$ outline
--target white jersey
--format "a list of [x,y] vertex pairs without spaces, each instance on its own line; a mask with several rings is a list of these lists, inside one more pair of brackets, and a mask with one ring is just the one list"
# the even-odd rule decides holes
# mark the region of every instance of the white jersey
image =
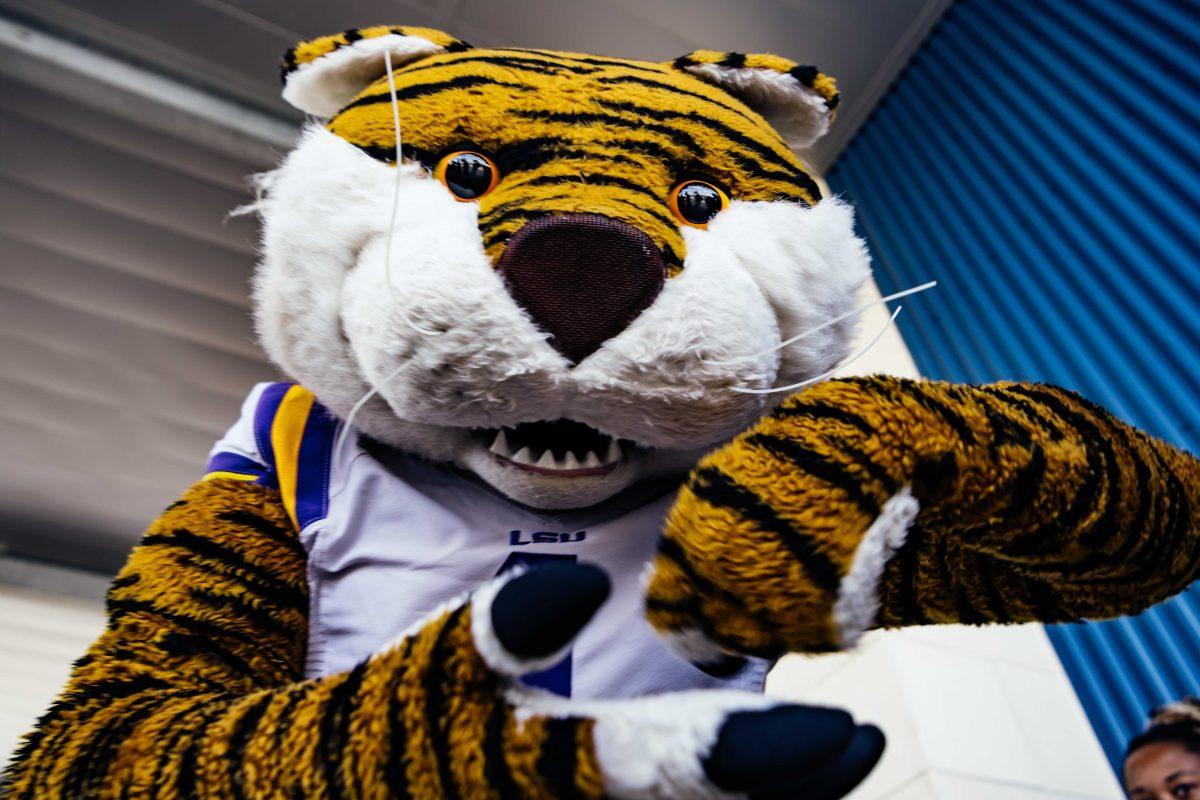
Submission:
[[555,560],[590,562],[604,568],[613,583],[610,598],[583,630],[565,661],[525,681],[576,698],[613,698],[703,687],[762,689],[768,664],[756,660],[730,679],[713,678],[668,651],[644,619],[640,578],[653,553],[675,486],[635,486],[617,498],[586,510],[544,513],[514,503],[469,474],[446,465],[431,463],[359,437],[354,430],[332,452],[340,425],[301,387],[290,384],[259,384],[247,399],[240,419],[213,449],[209,473],[235,476],[278,487],[307,552],[310,605],[306,674],[314,677],[350,669],[443,604],[474,589],[515,564],[533,565]]

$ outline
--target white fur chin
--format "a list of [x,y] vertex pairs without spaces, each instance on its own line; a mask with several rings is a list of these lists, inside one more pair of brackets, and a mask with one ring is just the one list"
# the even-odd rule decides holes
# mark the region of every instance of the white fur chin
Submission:
[[879,583],[888,561],[903,544],[910,527],[920,510],[919,501],[912,495],[910,487],[905,486],[884,504],[879,515],[868,529],[856,552],[849,571],[841,582],[832,614],[843,647],[854,646],[865,631],[874,624],[880,606]]
[[791,147],[801,149],[809,147],[828,132],[832,114],[821,95],[788,74],[766,69],[723,66],[719,64],[696,64],[685,67],[687,71],[722,87],[760,113],[780,134]]
[[390,34],[378,37],[360,40],[299,66],[287,76],[282,94],[285,101],[306,113],[321,117],[332,117],[372,81],[385,74],[385,52],[390,53],[393,67],[433,54],[445,52],[445,48],[420,37]]

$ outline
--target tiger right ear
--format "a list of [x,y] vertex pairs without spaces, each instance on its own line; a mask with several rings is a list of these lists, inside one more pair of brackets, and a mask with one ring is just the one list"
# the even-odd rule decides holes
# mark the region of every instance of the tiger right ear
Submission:
[[470,45],[443,32],[427,28],[387,26],[375,26],[370,28],[354,29],[300,43],[285,53],[282,66],[283,98],[292,105],[307,113],[322,117],[332,117],[374,80],[385,74],[385,52],[390,54],[393,68],[430,55],[470,49]]
[[834,79],[814,67],[797,63],[776,55],[699,50],[678,58],[672,64],[675,68],[695,75],[725,90],[762,115],[793,148],[806,148],[826,133],[837,109],[839,96]]

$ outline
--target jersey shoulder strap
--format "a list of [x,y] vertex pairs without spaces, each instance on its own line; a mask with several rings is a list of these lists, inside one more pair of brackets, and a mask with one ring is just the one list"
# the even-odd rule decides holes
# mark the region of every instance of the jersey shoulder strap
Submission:
[[316,399],[310,391],[294,383],[266,383],[255,386],[243,406],[240,418],[211,451],[205,479],[228,478],[251,481],[279,489],[286,511],[299,531],[328,514],[328,490],[332,450],[339,423]]

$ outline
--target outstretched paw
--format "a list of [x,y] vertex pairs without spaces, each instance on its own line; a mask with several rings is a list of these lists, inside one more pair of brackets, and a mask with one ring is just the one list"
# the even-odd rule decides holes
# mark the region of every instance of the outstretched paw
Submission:
[[608,577],[595,566],[574,564],[549,566],[497,579],[476,592],[468,603],[444,610],[376,658],[394,658],[401,677],[396,696],[403,710],[407,742],[416,743],[405,756],[410,794],[419,797],[498,795],[505,798],[548,797],[645,799],[771,797],[838,797],[864,777],[882,750],[882,739],[873,728],[857,727],[846,712],[784,704],[749,692],[695,691],[616,701],[577,701],[526,687],[517,679],[557,662],[609,593]]

